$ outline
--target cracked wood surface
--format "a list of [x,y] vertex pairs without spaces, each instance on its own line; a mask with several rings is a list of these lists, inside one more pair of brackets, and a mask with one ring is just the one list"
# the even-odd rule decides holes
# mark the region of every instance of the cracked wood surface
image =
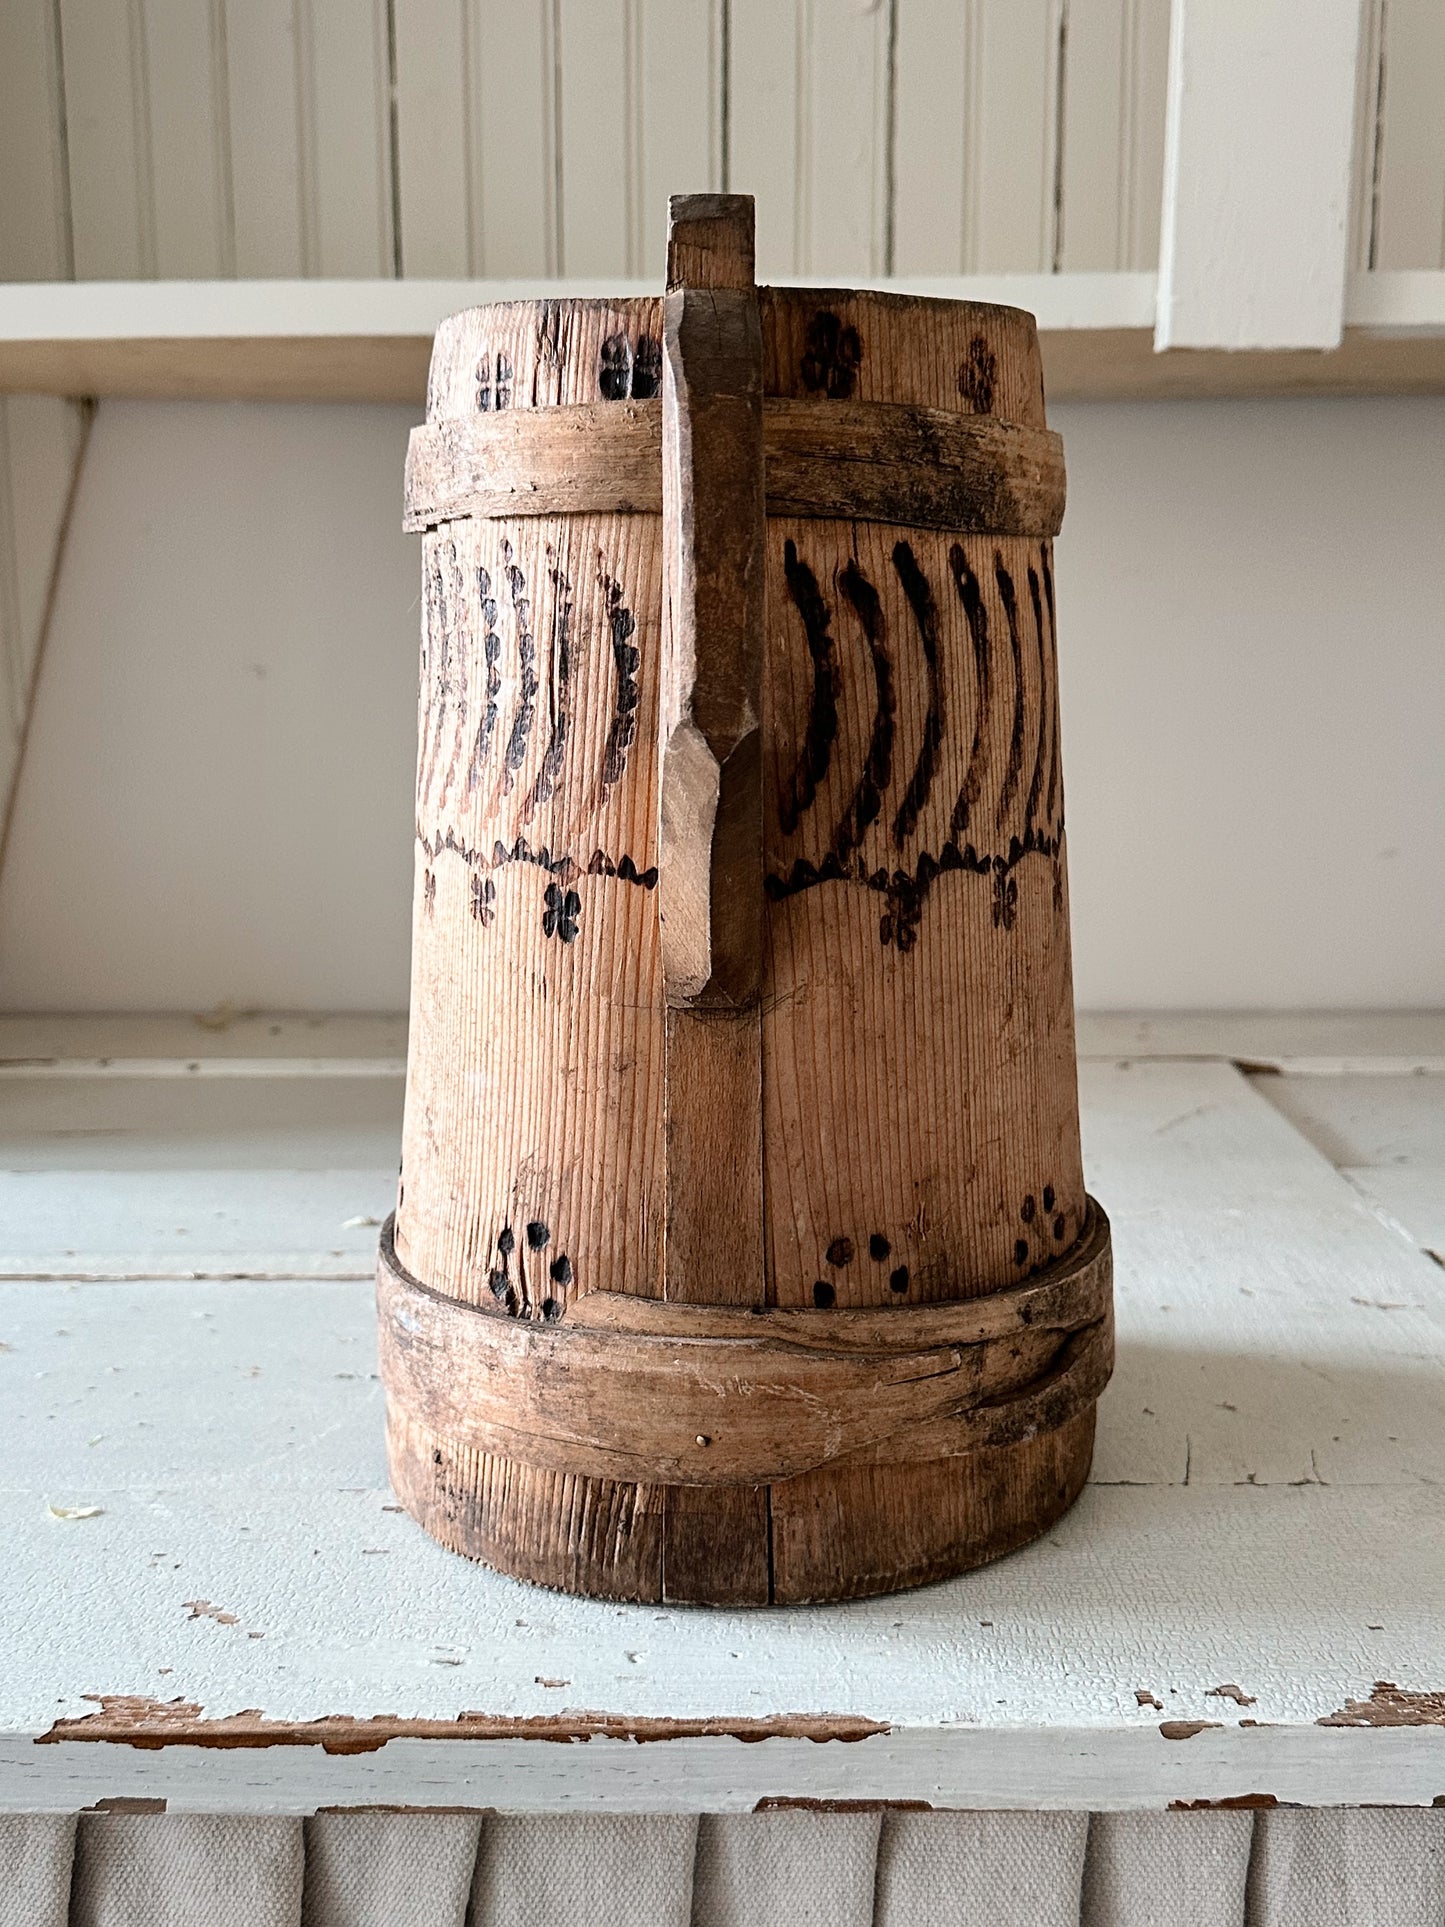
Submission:
[[[1112,1807],[1250,1798],[1325,1804],[1429,1802],[1445,1790],[1445,1729],[1439,1725],[1445,1626],[1445,1282],[1438,1268],[1379,1218],[1250,1080],[1225,1063],[1125,1060],[1081,1067],[1086,1169],[1114,1219],[1120,1365],[1102,1404],[1094,1479],[1073,1512],[1026,1552],[905,1599],[765,1614],[604,1605],[539,1592],[451,1558],[400,1513],[384,1484],[368,1284],[310,1280],[0,1285],[0,1385],[13,1443],[0,1482],[7,1559],[0,1636],[0,1804],[23,1809],[135,1796],[208,1811],[371,1803],[728,1810],[775,1798],[924,1799],[940,1805]],[[178,1707],[162,1747],[35,1740],[108,1711],[93,1694]],[[885,1730],[840,1746],[780,1732],[782,1721],[868,1723]],[[242,1717],[240,1730],[295,1743],[206,1746],[208,1725]],[[378,1746],[348,1751],[344,1729],[349,1721]],[[82,1108],[85,1080],[60,1077]]]

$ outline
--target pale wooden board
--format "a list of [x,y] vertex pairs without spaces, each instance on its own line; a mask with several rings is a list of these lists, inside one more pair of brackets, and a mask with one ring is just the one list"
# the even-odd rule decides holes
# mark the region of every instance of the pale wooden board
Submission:
[[473,272],[467,30],[465,0],[415,0],[395,12],[397,149],[397,185],[402,271],[406,276],[460,276]]
[[309,243],[302,143],[302,104],[295,0],[246,0],[246,5],[226,9],[226,57],[231,190],[236,274],[245,277],[300,276],[309,272]]
[[1151,268],[1157,263],[1169,17],[1168,0],[1070,0],[1064,55],[1061,132],[1058,261],[1061,271]]
[[394,270],[387,0],[304,0],[298,11],[308,273],[325,276],[390,276]]
[[[1085,1063],[1085,1160],[1115,1222],[1120,1368],[1103,1406],[1095,1485],[1042,1543],[995,1567],[919,1594],[836,1609],[754,1613],[620,1608],[532,1591],[447,1555],[386,1506],[366,1283],[172,1283],[0,1285],[0,1373],[20,1422],[0,1480],[11,1552],[0,1648],[0,1803],[24,1808],[147,1793],[188,1807],[305,1809],[319,1803],[494,1804],[519,1810],[748,1807],[763,1796],[922,1798],[960,1806],[1149,1806],[1262,1792],[1307,1803],[1428,1802],[1445,1787],[1445,1730],[1343,1731],[1314,1724],[1385,1677],[1413,1690],[1439,1688],[1445,1609],[1445,1278],[1384,1225],[1241,1074],[1220,1063]],[[330,1754],[316,1744],[238,1749],[32,1744],[55,1718],[90,1712],[97,1692],[197,1700],[210,1718],[250,1706],[281,1722],[336,1714],[453,1721],[464,1708],[496,1717],[751,1718],[853,1714],[892,1729],[858,1744],[677,1738],[665,1746],[401,1737],[370,1753]],[[1185,1741],[1161,1736],[1168,1719],[1221,1722]],[[48,1505],[101,1505],[100,1517],[57,1522]],[[1228,1682],[1255,1699],[1245,1708],[1209,1691]],[[240,1077],[207,1086],[255,1100]],[[237,1618],[189,1617],[196,1599]]]

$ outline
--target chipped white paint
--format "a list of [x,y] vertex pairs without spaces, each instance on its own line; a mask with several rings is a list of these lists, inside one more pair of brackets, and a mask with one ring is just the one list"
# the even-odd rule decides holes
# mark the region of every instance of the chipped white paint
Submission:
[[[1077,1508],[1036,1546],[991,1568],[918,1594],[821,1610],[744,1613],[620,1607],[534,1591],[445,1554],[396,1509],[385,1486],[367,1283],[0,1283],[0,1392],[13,1445],[0,1472],[7,1563],[0,1628],[0,1806],[36,1810],[132,1794],[195,1810],[305,1810],[320,1804],[496,1805],[511,1810],[740,1810],[765,1797],[920,1799],[972,1807],[1135,1808],[1261,1792],[1308,1804],[1427,1803],[1445,1789],[1445,1729],[1345,1730],[1315,1723],[1387,1678],[1415,1691],[1445,1685],[1445,1277],[1383,1222],[1243,1075],[1224,1062],[1085,1062],[1082,1083],[1088,1179],[1112,1211],[1118,1256],[1119,1370],[1103,1404],[1095,1479]],[[841,1715],[886,1723],[889,1731],[858,1742],[708,1738],[554,1745],[531,1739],[395,1738],[369,1753],[330,1754],[314,1743],[243,1749],[35,1743],[56,1721],[94,1711],[94,1693],[197,1701],[209,1718],[253,1707],[283,1724],[333,1715],[451,1721],[466,1709],[496,1718],[757,1719]],[[195,1142],[251,1145],[269,1104],[292,1106],[275,1128],[290,1153],[342,1127],[329,1105],[366,1085],[338,1078],[310,1111],[290,1081],[147,1079],[142,1106],[198,1101]],[[82,1079],[14,1079],[35,1138]],[[151,1110],[116,1142],[162,1163],[176,1148]],[[1172,1721],[1220,1723],[1175,1740],[1159,1729]],[[95,1517],[57,1521],[49,1507],[101,1507]],[[1212,1690],[1229,1682],[1255,1702],[1242,1706]]]

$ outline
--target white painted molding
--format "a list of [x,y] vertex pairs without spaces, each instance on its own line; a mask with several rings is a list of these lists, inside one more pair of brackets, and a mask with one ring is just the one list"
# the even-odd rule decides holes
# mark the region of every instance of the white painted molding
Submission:
[[1339,345],[1343,328],[1357,67],[1360,39],[1360,0],[1178,0],[1173,0],[1156,348],[1326,349]]

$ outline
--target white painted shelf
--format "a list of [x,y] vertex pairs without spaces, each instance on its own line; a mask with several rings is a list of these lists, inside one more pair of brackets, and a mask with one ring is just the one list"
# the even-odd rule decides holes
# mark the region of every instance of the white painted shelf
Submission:
[[[194,1810],[309,1810],[321,1804],[738,1811],[764,1800],[900,1800],[961,1807],[1149,1808],[1180,1802],[1431,1803],[1445,1783],[1445,1272],[1360,1189],[1360,1169],[1436,1168],[1442,1137],[1441,1020],[1117,1018],[1085,1022],[1081,1078],[1088,1177],[1115,1222],[1120,1363],[1103,1405],[1093,1480],[1077,1507],[1036,1546],[973,1575],[911,1595],[830,1609],[747,1612],[613,1607],[533,1590],[442,1552],[397,1509],[385,1485],[368,1282],[316,1275],[350,1218],[383,1208],[401,1101],[396,1020],[236,1020],[210,1032],[184,1019],[0,1021],[0,1213],[6,1252],[0,1289],[0,1388],[7,1442],[0,1487],[7,1550],[0,1607],[0,1807],[30,1810],[140,1797]],[[155,1232],[193,1212],[200,1173],[251,1241],[216,1263],[245,1277],[188,1277]],[[57,1282],[70,1249],[92,1252],[91,1282]],[[1389,1067],[1372,1080],[1358,1066],[1372,1036]],[[65,1214],[43,1180],[75,1181]]]
[[[420,279],[46,282],[0,285],[0,390],[62,394],[394,400],[422,406],[432,334],[442,317],[474,304],[511,299],[653,292],[655,281],[617,279],[443,281]],[[1348,284],[1344,340],[1337,349],[1245,352],[1155,348],[1156,275],[1152,272],[997,273],[962,275],[783,277],[793,285],[853,285],[1021,306],[1038,316],[1050,398],[1330,392],[1419,392],[1445,389],[1445,270],[1357,273]]]

